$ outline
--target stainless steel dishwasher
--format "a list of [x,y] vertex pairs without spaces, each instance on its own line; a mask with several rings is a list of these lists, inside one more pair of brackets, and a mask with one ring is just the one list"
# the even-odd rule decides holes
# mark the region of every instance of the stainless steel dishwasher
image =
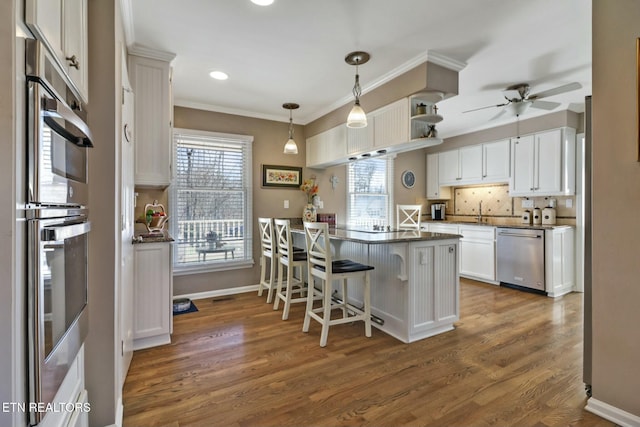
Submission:
[[532,289],[544,294],[545,288],[544,243],[544,230],[517,228],[497,228],[497,279],[501,284],[512,285]]

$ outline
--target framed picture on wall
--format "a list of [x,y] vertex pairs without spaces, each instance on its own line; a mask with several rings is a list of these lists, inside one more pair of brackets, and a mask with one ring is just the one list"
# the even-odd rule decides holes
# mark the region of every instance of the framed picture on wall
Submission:
[[299,188],[302,182],[302,167],[270,165],[262,165],[262,187],[287,188]]

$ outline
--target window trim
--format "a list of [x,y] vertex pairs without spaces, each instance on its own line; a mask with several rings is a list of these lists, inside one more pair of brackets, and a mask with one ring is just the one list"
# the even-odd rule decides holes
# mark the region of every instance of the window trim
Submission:
[[[378,159],[386,161],[386,168],[387,202],[387,225],[394,227],[395,223],[394,182],[394,171],[396,154],[385,155],[387,156],[373,157],[357,161],[364,161]],[[350,175],[349,170],[351,163],[346,165],[346,189],[345,193],[346,201],[345,205],[346,207],[346,225],[350,225],[351,211],[350,194],[349,190],[350,184]]]
[[[201,265],[192,265],[188,266],[175,264],[175,250],[171,259],[174,276],[178,276],[239,269],[252,268],[255,263],[253,255],[253,160],[253,145],[254,137],[250,135],[224,133],[182,128],[172,128],[172,144],[170,185],[168,194],[169,202],[169,213],[173,211],[177,202],[177,189],[175,185],[175,168],[177,151],[176,146],[176,136],[180,135],[187,136],[197,136],[210,138],[225,139],[235,142],[247,144],[245,164],[246,184],[245,188],[247,196],[244,222],[245,238],[245,243],[247,247],[247,258],[239,260],[227,260],[219,262]],[[170,230],[177,230],[177,216],[169,219]]]

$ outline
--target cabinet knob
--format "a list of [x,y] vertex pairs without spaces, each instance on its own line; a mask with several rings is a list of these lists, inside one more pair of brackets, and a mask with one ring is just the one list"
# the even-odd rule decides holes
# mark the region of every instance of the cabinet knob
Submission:
[[532,187],[531,186],[530,191],[533,191],[535,189]]
[[66,57],[66,60],[69,61],[69,66],[74,68],[79,69],[79,63],[75,54],[70,57]]
[[449,253],[454,253],[455,248],[452,246],[451,245],[448,249]]

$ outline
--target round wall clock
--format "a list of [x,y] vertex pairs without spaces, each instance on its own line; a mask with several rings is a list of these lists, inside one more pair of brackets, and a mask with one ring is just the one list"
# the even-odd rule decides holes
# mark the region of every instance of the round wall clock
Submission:
[[407,188],[413,188],[415,184],[415,175],[413,171],[409,170],[402,172],[401,178],[402,184]]

